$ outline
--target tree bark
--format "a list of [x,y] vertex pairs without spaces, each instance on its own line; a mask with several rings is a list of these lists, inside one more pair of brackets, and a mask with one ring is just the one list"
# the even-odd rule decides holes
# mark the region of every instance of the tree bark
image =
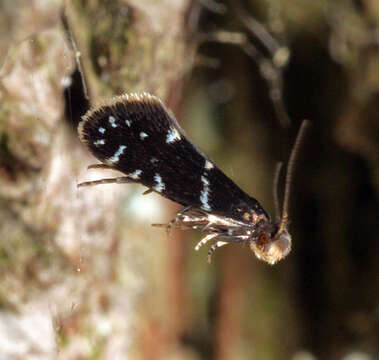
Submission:
[[[79,1],[65,2],[65,9],[57,2],[48,3],[35,1],[9,6],[1,15],[7,25],[0,39],[2,54],[0,64],[0,153],[1,275],[0,298],[4,308],[0,318],[0,336],[7,345],[0,351],[0,355],[26,358],[32,353],[39,358],[86,358],[99,354],[103,358],[124,359],[143,336],[134,330],[150,319],[152,313],[139,311],[139,304],[146,295],[145,288],[155,288],[157,293],[168,285],[158,276],[164,273],[167,241],[164,232],[157,231],[154,239],[147,239],[150,221],[142,214],[129,219],[123,200],[133,189],[126,186],[107,186],[95,188],[77,189],[78,182],[105,175],[101,171],[86,172],[86,166],[95,161],[78,141],[76,126],[87,106],[123,92],[149,91],[165,99],[192,64],[192,54],[188,51],[186,19],[191,1]],[[145,202],[158,213],[165,205],[156,197],[149,199]],[[77,90],[81,85],[81,74],[87,79],[89,102]],[[169,311],[162,298],[159,308],[150,310],[158,317]],[[66,15],[70,27],[65,31],[62,22],[62,10]],[[83,73],[78,73],[75,55],[81,58]],[[78,53],[74,53],[68,32],[72,33]],[[27,335],[35,329],[42,332],[35,337]],[[157,343],[155,357],[165,344]]]

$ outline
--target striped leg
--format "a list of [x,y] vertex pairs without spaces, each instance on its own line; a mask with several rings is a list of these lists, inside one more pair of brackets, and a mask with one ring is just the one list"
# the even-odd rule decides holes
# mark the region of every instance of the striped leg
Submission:
[[[191,208],[191,206],[188,206],[178,211],[174,219],[169,222],[170,223],[162,224],[151,224],[151,226],[156,227],[162,227],[166,228],[167,234],[169,235],[173,227],[177,227],[177,228],[185,230],[186,229],[188,229],[182,225],[181,224],[181,216]],[[150,191],[148,190],[143,194],[146,194]],[[190,229],[190,227],[187,228]]]
[[134,183],[135,181],[127,177],[123,176],[123,177],[110,178],[106,178],[98,180],[83,182],[78,184],[77,187],[93,186],[94,185],[107,184],[118,183],[116,184],[127,183]]
[[88,166],[87,168],[88,170],[91,169],[108,169],[115,170],[114,167],[104,164],[100,163],[102,164],[93,164]]
[[212,240],[214,238],[218,236],[218,234],[217,233],[213,233],[206,236],[200,241],[199,241],[195,247],[195,251],[197,251],[204,245],[208,242]]
[[208,252],[208,263],[211,263],[211,259],[212,255],[216,249],[222,246],[229,244],[229,242],[221,241],[217,241],[216,243],[211,246]]

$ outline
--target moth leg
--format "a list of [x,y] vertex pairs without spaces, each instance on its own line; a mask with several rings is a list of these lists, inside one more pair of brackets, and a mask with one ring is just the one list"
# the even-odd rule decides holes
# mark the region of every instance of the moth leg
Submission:
[[158,227],[165,228],[166,230],[167,236],[169,236],[171,231],[172,226],[171,223],[172,222],[167,223],[154,223],[150,225],[154,227]]
[[134,183],[135,181],[127,177],[117,177],[115,178],[106,178],[98,180],[83,182],[78,184],[77,187],[94,186],[92,185],[108,184],[115,183],[119,184],[126,183]]
[[90,169],[108,169],[115,170],[114,167],[104,164],[100,163],[101,164],[92,164],[87,167],[88,171]]
[[212,255],[215,251],[218,248],[225,245],[229,244],[229,242],[221,241],[217,241],[216,243],[211,246],[208,252],[208,263],[211,263],[211,259]]
[[[180,226],[176,225],[181,223],[180,217],[192,207],[190,206],[188,206],[178,211],[174,219],[172,219],[169,223],[165,224],[151,224],[152,226],[157,227],[165,227],[168,235],[170,234],[171,230],[174,226],[176,226],[180,228]],[[143,194],[147,193],[145,194],[149,193],[149,190],[148,190]]]
[[214,233],[213,233],[204,237],[203,239],[199,241],[195,247],[195,251],[197,251],[204,245],[208,242],[212,240],[214,238],[218,236],[220,234]]

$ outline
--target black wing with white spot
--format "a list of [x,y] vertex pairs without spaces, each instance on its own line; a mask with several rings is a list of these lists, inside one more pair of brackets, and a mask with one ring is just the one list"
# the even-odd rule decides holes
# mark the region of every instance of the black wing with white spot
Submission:
[[124,173],[130,181],[140,183],[168,198],[183,205],[201,209],[210,213],[225,216],[241,221],[251,223],[251,217],[258,216],[268,217],[266,213],[256,200],[250,197],[244,192],[230,179],[206,156],[193,144],[189,141],[171,113],[157,97],[144,93],[139,95],[135,94],[123,95],[116,98],[110,103],[90,111],[85,115],[79,126],[79,133],[81,141],[85,144],[94,156],[109,167],[116,169]]

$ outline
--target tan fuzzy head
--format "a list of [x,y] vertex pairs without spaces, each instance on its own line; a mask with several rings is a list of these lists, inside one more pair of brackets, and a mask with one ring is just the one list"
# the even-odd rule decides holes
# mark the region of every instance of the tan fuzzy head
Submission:
[[250,245],[251,250],[253,251],[257,258],[270,264],[273,265],[288,255],[291,249],[291,237],[287,230],[283,229],[284,230],[278,231],[272,238],[269,233],[264,232],[259,236],[257,240],[251,242]]

